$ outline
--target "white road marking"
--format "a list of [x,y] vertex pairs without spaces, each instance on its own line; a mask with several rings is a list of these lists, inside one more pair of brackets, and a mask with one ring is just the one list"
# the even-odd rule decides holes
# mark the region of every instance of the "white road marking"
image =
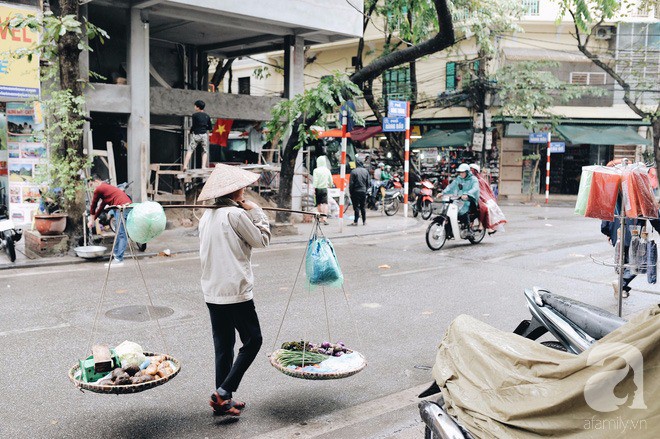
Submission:
[[404,275],[433,271],[447,268],[444,266],[436,266],[434,267],[429,267],[411,270],[398,272],[393,272],[379,275],[382,277],[390,277]]
[[303,439],[316,437],[370,420],[382,415],[396,411],[408,406],[418,404],[420,400],[417,395],[427,388],[429,384],[424,384],[403,391],[340,410],[305,421],[304,426],[300,423],[282,428],[256,437],[253,439]]
[[2,332],[0,332],[0,336],[15,335],[45,330],[49,330],[66,328],[72,326],[66,322],[61,324],[49,327],[38,327],[19,329]]

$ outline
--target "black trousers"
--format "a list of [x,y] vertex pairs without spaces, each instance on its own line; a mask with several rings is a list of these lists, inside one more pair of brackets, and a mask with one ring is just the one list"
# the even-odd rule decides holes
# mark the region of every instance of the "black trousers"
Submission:
[[350,191],[350,195],[354,210],[355,216],[354,222],[357,223],[360,217],[360,212],[362,216],[363,223],[366,222],[366,210],[365,206],[366,200],[366,192],[358,192]]
[[[215,352],[215,382],[216,388],[221,388],[230,394],[236,391],[245,373],[257,355],[262,344],[262,335],[253,300],[234,304],[220,305],[207,303],[210,315],[212,328]],[[234,349],[236,338],[236,331],[238,332],[242,345],[234,363]]]

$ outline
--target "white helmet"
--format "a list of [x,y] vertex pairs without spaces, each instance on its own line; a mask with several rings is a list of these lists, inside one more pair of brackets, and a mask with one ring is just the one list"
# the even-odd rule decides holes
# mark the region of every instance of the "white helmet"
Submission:
[[381,168],[385,166],[383,162],[379,162],[381,163],[378,163],[378,167],[382,167]]
[[469,172],[470,170],[470,166],[467,164],[465,163],[463,163],[459,165],[457,169],[457,172]]
[[473,164],[475,163],[471,164],[470,163],[469,167],[476,170],[479,174],[480,172],[480,166],[477,164]]

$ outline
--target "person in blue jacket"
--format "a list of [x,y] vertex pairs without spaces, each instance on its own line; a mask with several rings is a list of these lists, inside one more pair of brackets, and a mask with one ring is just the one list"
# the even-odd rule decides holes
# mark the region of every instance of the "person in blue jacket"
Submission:
[[458,213],[458,220],[466,224],[469,223],[468,214],[471,212],[477,212],[479,196],[479,183],[477,179],[471,172],[468,164],[462,163],[457,169],[458,174],[457,178],[444,189],[443,193],[446,194],[460,195],[464,202]]

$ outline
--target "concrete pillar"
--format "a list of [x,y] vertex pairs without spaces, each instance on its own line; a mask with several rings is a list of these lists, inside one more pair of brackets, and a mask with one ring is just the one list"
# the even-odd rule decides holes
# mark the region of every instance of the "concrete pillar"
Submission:
[[[286,88],[288,91],[288,98],[292,98],[296,95],[304,92],[304,37],[295,36],[288,39],[289,48],[284,55],[288,55],[288,74],[285,80],[287,81]],[[303,170],[302,147],[298,152],[295,166],[292,191],[292,209],[297,210],[301,209],[302,190],[303,182]]]
[[127,159],[128,181],[134,183],[131,185],[133,201],[137,202],[146,201],[147,197],[148,169],[150,162],[150,96],[149,55],[149,27],[148,18],[143,11],[133,8],[130,13],[129,61],[128,66],[128,82],[131,88],[131,113],[129,117],[127,135],[128,133]]

